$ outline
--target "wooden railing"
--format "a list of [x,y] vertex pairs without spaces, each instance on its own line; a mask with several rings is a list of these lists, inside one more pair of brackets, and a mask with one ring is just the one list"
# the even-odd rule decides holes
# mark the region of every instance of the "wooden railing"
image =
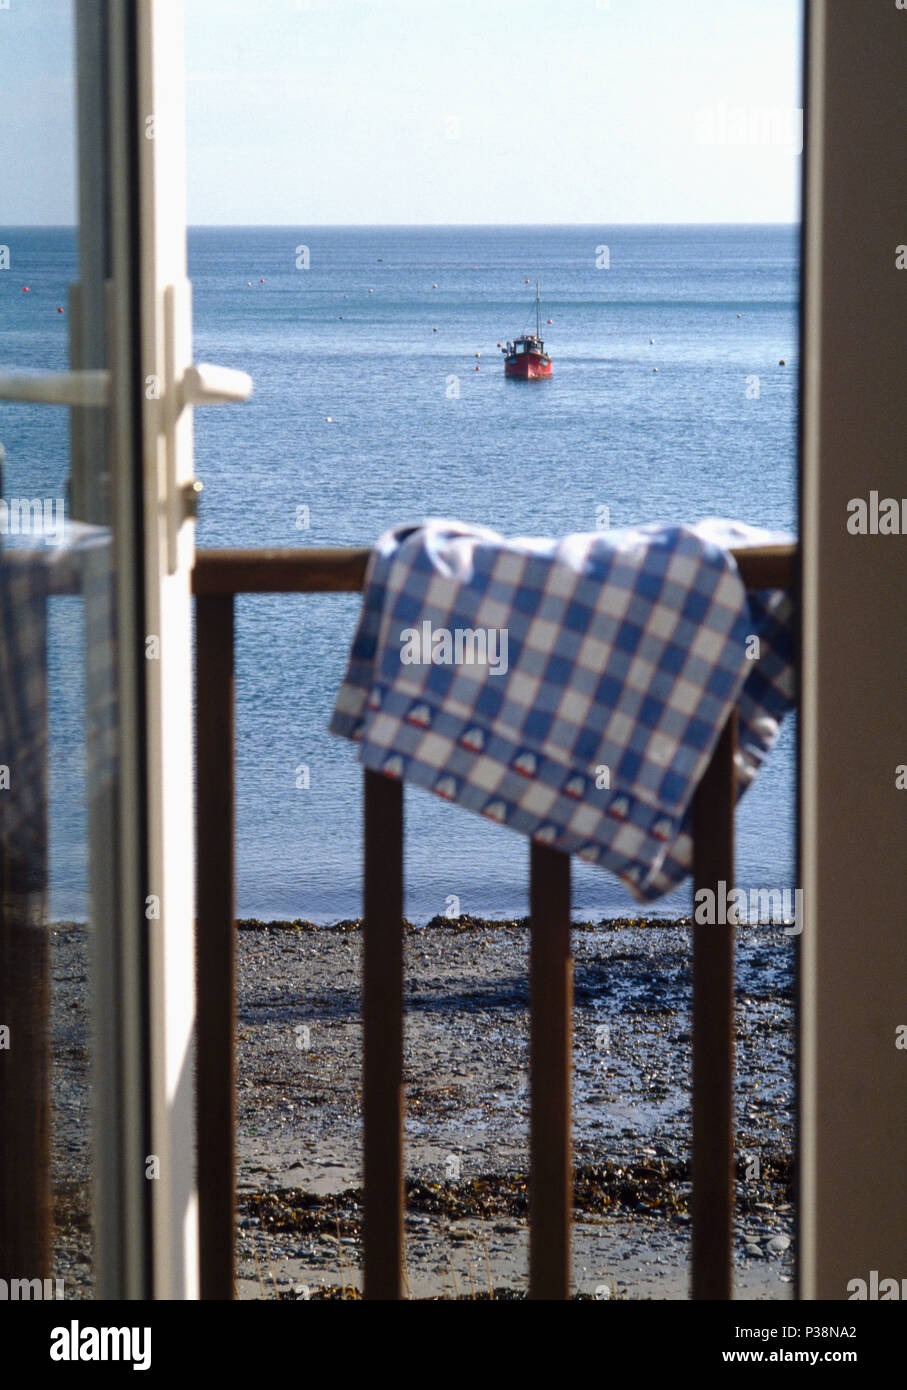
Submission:
[[[236,594],[346,592],[361,590],[369,553],[366,549],[200,550],[195,569],[198,718],[198,1164],[202,1298],[231,1299],[234,1295],[235,1176],[234,647],[234,601]],[[404,1192],[403,1165],[403,790],[401,783],[367,770],[365,778],[363,1034],[364,1038],[364,1296],[373,1300],[402,1297]],[[530,853],[530,1299],[566,1299],[570,1295],[572,995],[569,856],[533,841]],[[693,926],[693,1094],[692,1297],[725,1300],[732,1296],[732,1231],[734,1196],[733,1068],[734,1062],[734,927]],[[733,712],[722,733],[694,801],[694,889],[733,886],[736,716]],[[735,551],[739,571],[748,590],[791,587],[794,581],[794,546]]]

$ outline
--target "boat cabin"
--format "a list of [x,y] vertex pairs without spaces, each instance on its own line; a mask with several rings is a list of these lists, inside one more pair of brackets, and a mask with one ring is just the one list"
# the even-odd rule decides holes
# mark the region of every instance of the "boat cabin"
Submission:
[[530,334],[516,339],[513,343],[508,342],[506,350],[510,355],[517,355],[530,352],[544,353],[544,344],[541,339],[536,336]]

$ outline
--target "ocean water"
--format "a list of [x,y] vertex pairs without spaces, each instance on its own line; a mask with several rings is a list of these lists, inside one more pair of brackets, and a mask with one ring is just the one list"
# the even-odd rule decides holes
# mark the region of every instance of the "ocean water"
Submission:
[[[551,535],[595,530],[605,507],[612,526],[719,515],[796,531],[798,229],[790,227],[578,227],[198,228],[188,234],[197,358],[250,372],[256,387],[250,403],[195,412],[196,471],[205,485],[197,538],[199,546],[367,545],[391,525],[435,515],[482,523],[509,535]],[[325,732],[356,619],[358,598],[347,596],[249,596],[238,603],[237,692],[237,895],[239,914],[334,920],[361,912],[361,775],[353,747]],[[453,907],[487,917],[526,913],[528,852],[523,839],[422,792],[407,789],[406,911],[416,921]],[[54,628],[52,789],[52,910],[57,917],[86,915],[78,701],[77,604],[60,600]],[[0,362],[62,369],[66,362],[65,286],[76,277],[72,233],[35,228],[11,238],[19,260],[0,280]],[[738,882],[745,887],[789,887],[794,881],[794,729],[792,720],[738,815]],[[60,495],[67,469],[67,412],[6,405],[0,411],[6,495]],[[541,282],[543,334],[555,365],[550,381],[506,381],[497,345],[534,321],[535,278]],[[599,869],[574,861],[574,909],[583,918],[639,911],[620,882]],[[682,889],[653,909],[671,915],[690,910],[690,893]],[[296,786],[302,764],[309,769],[309,788]]]

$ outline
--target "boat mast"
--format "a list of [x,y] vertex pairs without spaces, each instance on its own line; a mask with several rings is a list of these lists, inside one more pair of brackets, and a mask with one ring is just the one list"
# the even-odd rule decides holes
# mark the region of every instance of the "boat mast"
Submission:
[[537,279],[536,286],[536,294],[537,328],[536,336],[540,341],[540,317],[539,294],[539,282]]

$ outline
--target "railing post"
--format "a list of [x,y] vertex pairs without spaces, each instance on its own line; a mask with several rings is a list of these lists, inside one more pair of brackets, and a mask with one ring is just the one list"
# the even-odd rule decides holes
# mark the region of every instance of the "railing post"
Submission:
[[539,1300],[569,1299],[572,1189],[571,1094],[573,979],[570,928],[570,856],[534,841],[530,845],[530,1074],[531,1096],[530,1154],[530,1259],[529,1298]]
[[[735,926],[724,924],[693,923],[693,1021],[692,1298],[698,1300],[726,1300],[732,1297],[732,1248],[734,1201],[734,1114],[733,1110]],[[736,801],[735,764],[737,709],[729,716],[694,799],[694,895],[704,888],[711,892],[716,906],[724,904],[734,884],[734,816]]]
[[[51,1123],[50,953],[45,888],[36,888],[36,879],[44,881],[47,870],[47,772],[46,749],[47,717],[46,646],[35,663],[29,690],[31,737],[44,743],[42,752],[31,761],[27,758],[28,748],[17,747],[13,738],[14,722],[7,727],[8,745],[0,746],[0,760],[12,769],[11,789],[0,794],[9,797],[25,793],[36,807],[29,863],[0,836],[0,1023],[9,1029],[8,1040],[0,1052],[0,1279],[47,1279],[51,1273]],[[16,770],[16,756],[25,752],[27,767]],[[45,613],[41,616],[42,642],[46,644]]]
[[50,1275],[51,1220],[50,1125],[50,965],[47,924],[35,903],[36,895],[24,889],[16,871],[23,866],[12,863],[0,841],[0,1023],[9,1029],[8,1042],[0,1052],[0,1279],[47,1279]]
[[403,788],[400,782],[368,769],[364,773],[364,888],[363,1051],[364,1179],[364,1298],[399,1300],[402,1293],[404,1185],[403,1178]]
[[196,606],[197,776],[198,908],[197,915],[197,1040],[196,1085],[198,1128],[198,1176],[201,1299],[225,1300],[234,1298],[235,1236],[235,1050],[236,1025],[234,867],[234,601],[232,596],[198,596]]

